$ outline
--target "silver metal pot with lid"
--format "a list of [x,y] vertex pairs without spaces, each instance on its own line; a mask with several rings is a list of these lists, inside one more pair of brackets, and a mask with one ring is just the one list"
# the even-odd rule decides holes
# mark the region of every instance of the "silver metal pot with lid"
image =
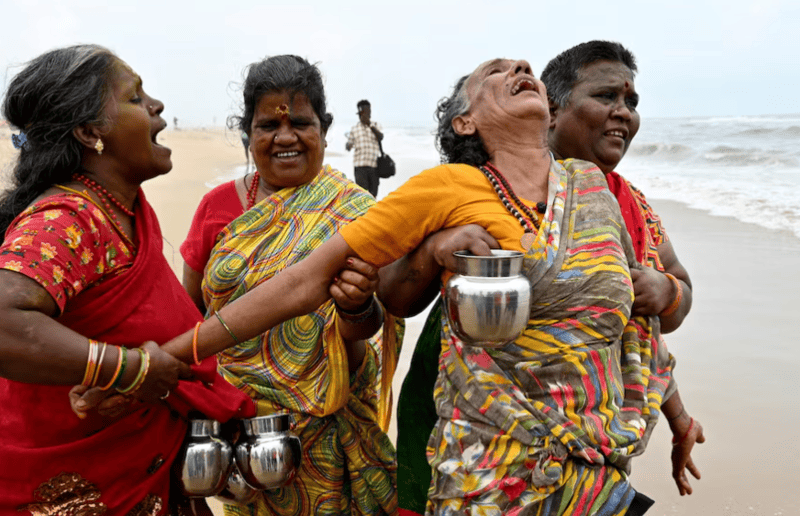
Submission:
[[444,310],[452,333],[469,345],[493,348],[501,347],[515,340],[525,328],[530,317],[531,299],[531,283],[522,273],[524,254],[518,251],[492,250],[492,256],[478,256],[466,251],[455,252],[457,271],[447,282],[444,289]]
[[243,433],[235,449],[236,462],[246,483],[258,489],[275,489],[286,485],[293,480],[300,465],[302,451],[300,439],[290,431],[290,416],[286,414],[276,414],[242,420]]
[[224,489],[233,464],[233,447],[225,440],[220,438],[220,423],[214,420],[206,419],[191,419],[179,465],[180,488],[184,495],[191,497],[207,497],[216,495]]

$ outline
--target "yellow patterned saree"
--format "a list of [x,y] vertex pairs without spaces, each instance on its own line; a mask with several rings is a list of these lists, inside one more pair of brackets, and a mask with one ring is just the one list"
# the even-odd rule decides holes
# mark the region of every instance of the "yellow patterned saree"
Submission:
[[[277,514],[282,515],[356,514],[392,514],[397,510],[395,453],[386,432],[391,411],[391,383],[404,324],[388,315],[380,332],[368,342],[366,358],[354,373],[350,373],[332,299],[313,312],[290,320],[257,337],[218,354],[222,376],[255,399],[259,415],[289,413],[304,450],[298,477],[287,487],[266,492],[257,503],[247,507],[225,506],[227,515]],[[366,212],[375,201],[369,194],[326,165],[315,179],[305,185],[279,190],[224,228],[204,271],[203,296],[211,314],[292,264],[303,259],[346,224]]]

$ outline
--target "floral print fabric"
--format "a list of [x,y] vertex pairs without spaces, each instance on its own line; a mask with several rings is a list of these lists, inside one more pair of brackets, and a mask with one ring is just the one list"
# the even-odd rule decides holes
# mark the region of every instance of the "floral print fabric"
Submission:
[[0,268],[21,273],[37,282],[52,296],[62,312],[68,301],[93,284],[116,275],[130,267],[133,261],[131,245],[124,240],[105,212],[84,195],[77,192],[67,192],[63,194],[51,196],[30,206],[12,221],[0,250]]

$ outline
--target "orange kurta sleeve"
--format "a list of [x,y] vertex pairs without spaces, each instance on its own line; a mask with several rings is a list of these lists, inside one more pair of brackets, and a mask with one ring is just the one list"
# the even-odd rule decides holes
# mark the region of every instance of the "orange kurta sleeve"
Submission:
[[374,206],[364,215],[341,229],[340,233],[351,248],[364,260],[378,267],[384,266],[416,249],[427,236],[441,229],[469,224],[479,224],[496,238],[504,249],[522,250],[519,241],[523,231],[518,221],[508,213],[488,181],[479,170],[467,165],[441,165],[427,170],[413,177]]

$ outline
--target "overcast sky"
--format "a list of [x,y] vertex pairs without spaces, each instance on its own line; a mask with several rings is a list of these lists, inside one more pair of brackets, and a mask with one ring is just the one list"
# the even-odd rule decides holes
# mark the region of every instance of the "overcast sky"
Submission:
[[641,96],[640,111],[644,117],[707,115],[723,116],[800,113],[800,0],[706,0],[658,2],[657,7],[641,1],[593,2],[581,0],[405,1],[401,2],[333,0],[310,2],[233,1],[74,1],[0,0],[0,65],[3,91],[16,66],[51,48],[78,43],[97,43],[108,47],[130,64],[143,78],[147,92],[165,102],[165,119],[178,118],[181,125],[221,125],[235,108],[244,66],[269,54],[294,53],[319,63],[325,77],[329,106],[341,131],[355,121],[355,102],[365,97],[373,103],[373,118],[386,125],[431,125],[435,101],[447,94],[455,80],[489,57],[527,58],[538,76],[549,59],[572,45],[592,39],[619,40],[636,54],[640,68],[635,84]]

